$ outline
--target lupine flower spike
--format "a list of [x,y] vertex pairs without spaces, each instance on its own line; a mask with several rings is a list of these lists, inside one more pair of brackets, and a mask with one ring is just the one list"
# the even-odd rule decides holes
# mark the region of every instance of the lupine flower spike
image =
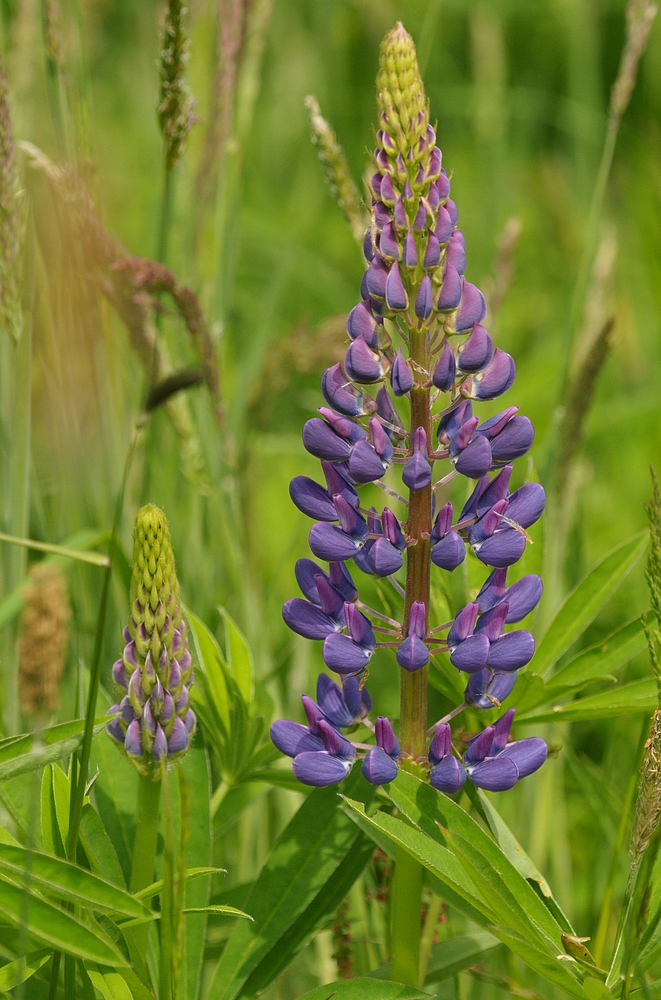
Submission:
[[189,688],[192,681],[192,661],[188,646],[187,627],[181,613],[178,584],[168,525],[164,512],[154,505],[147,505],[139,511],[135,522],[129,622],[123,633],[125,644],[121,658],[113,665],[112,674],[119,700],[110,710],[109,714],[119,713],[107,730],[140,773],[159,778],[163,759],[173,762],[185,754],[196,725],[195,714],[189,706]]
[[[547,745],[537,737],[510,742],[513,707],[471,739],[462,754],[454,745],[449,719],[468,704],[475,710],[497,709],[513,690],[517,673],[534,655],[534,641],[527,629],[511,628],[535,608],[542,593],[542,581],[533,573],[508,586],[507,571],[521,556],[529,539],[526,530],[540,518],[546,501],[543,488],[533,481],[510,491],[513,462],[528,452],[535,436],[531,421],[512,404],[492,416],[472,412],[480,401],[495,399],[511,388],[516,371],[512,357],[495,344],[484,324],[486,305],[481,290],[467,279],[466,247],[418,69],[414,43],[400,23],[383,39],[377,83],[378,122],[371,180],[371,222],[363,244],[366,265],[360,299],[348,315],[346,358],[323,373],[321,390],[326,404],[303,426],[303,446],[321,461],[323,482],[298,475],[290,485],[292,501],[314,521],[309,537],[310,550],[328,569],[309,559],[298,560],[295,576],[303,596],[285,602],[283,620],[296,633],[322,642],[325,665],[342,679],[342,689],[325,675],[320,676],[316,702],[302,696],[307,725],[282,719],[272,725],[272,742],[294,760],[294,774],[308,785],[327,785],[341,781],[359,759],[364,777],[376,786],[389,783],[410,760],[427,771],[432,786],[446,794],[457,793],[467,780],[484,790],[505,790],[543,764]],[[490,573],[473,601],[456,611],[453,622],[430,627],[430,573],[456,571],[469,551]],[[464,702],[431,729],[431,744],[427,744],[426,681],[429,660],[441,649],[466,677]],[[364,685],[368,669],[381,669],[379,645],[392,647],[401,672],[402,700],[399,739],[385,716],[369,724],[370,701]],[[362,572],[391,580],[405,601],[401,622],[367,608],[360,600],[350,561]],[[400,463],[403,492],[408,491],[406,522],[400,521],[390,506],[368,510],[360,497],[361,486],[390,477]],[[435,509],[435,490],[458,475],[473,483],[472,492],[458,515],[449,501]],[[351,742],[351,732],[359,721],[373,729],[375,745]],[[408,396],[409,427],[405,430],[395,403]],[[401,499],[400,492],[382,484],[388,492]],[[435,464],[446,464],[439,477]]]

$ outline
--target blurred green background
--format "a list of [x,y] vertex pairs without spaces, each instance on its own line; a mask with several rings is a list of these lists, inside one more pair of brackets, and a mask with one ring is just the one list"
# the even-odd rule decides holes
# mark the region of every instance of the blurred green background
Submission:
[[[563,594],[606,552],[645,527],[650,463],[661,471],[661,24],[655,24],[621,130],[598,232],[596,267],[572,345],[569,316],[603,142],[610,88],[617,72],[624,35],[624,3],[608,0],[253,0],[241,45],[234,120],[215,197],[200,198],[199,175],[209,125],[216,65],[216,15],[231,3],[190,0],[188,78],[198,118],[177,176],[168,266],[200,295],[221,360],[226,428],[218,432],[204,387],[186,394],[199,461],[190,463],[165,411],[156,411],[143,435],[129,479],[121,541],[130,558],[130,529],[137,507],[148,501],[163,505],[169,518],[185,602],[215,630],[221,604],[236,618],[252,645],[259,678],[277,713],[299,713],[299,692],[311,689],[321,665],[320,649],[292,636],[281,622],[280,605],[295,592],[294,561],[307,553],[308,522],[288,500],[288,480],[297,473],[316,474],[316,464],[302,447],[299,430],[320,403],[320,371],[342,354],[344,318],[359,296],[362,256],[323,178],[303,98],[312,92],[339,136],[358,184],[368,165],[375,111],[374,82],[380,38],[400,18],[414,38],[468,250],[467,277],[492,293],[505,257],[497,245],[509,219],[521,222],[509,281],[491,331],[517,361],[517,383],[489,412],[516,403],[536,424],[531,466],[521,459],[515,476],[544,478],[566,369],[607,319],[614,317],[612,347],[599,377],[562,515],[568,544],[558,576]],[[27,211],[25,304],[31,339],[31,430],[27,532],[34,538],[61,543],[82,529],[109,530],[130,435],[147,388],[144,372],[122,323],[90,273],[68,206],[20,152]],[[155,256],[162,186],[162,146],[157,121],[160,4],[149,0],[62,0],[61,5],[25,0],[3,0],[3,47],[17,141],[30,141],[57,163],[71,161],[92,192],[100,219],[131,255]],[[501,801],[505,814],[583,933],[592,934],[642,719],[634,715],[613,721],[557,727],[545,733],[563,751],[544,771]],[[229,869],[227,888],[251,880],[299,799],[295,793],[272,789],[223,829],[219,861]],[[70,569],[74,618],[63,718],[72,711],[75,665],[89,658],[99,591],[99,570]],[[590,645],[648,607],[641,562],[587,633]],[[289,999],[334,971],[325,931],[268,995]],[[183,324],[166,310],[157,329],[174,368],[196,360]],[[397,669],[387,650],[372,668],[370,687],[380,709],[396,713]],[[353,893],[350,909],[359,972],[381,961],[382,944],[366,942],[365,900]],[[117,573],[106,640],[104,679],[117,652],[126,608],[124,581]],[[6,531],[17,439],[5,423],[1,450]],[[23,577],[26,561],[13,552],[3,557],[4,598]],[[42,14],[59,6],[61,48],[55,69]],[[450,988],[485,997],[503,993],[463,976]],[[11,623],[3,631],[5,678],[10,676],[14,641]],[[17,724],[9,681],[5,681],[5,726]],[[5,354],[3,385],[27,368]],[[527,568],[541,564],[545,541],[540,530]],[[630,679],[648,671],[644,655],[626,669]]]

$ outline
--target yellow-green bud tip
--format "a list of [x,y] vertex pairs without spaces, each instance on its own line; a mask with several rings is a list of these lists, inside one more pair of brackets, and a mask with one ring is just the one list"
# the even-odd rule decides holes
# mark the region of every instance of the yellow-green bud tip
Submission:
[[377,77],[377,101],[382,117],[381,122],[401,149],[405,140],[407,146],[423,134],[428,123],[428,112],[424,87],[419,71],[415,45],[411,37],[399,21],[396,26],[385,36],[381,44],[379,69]]

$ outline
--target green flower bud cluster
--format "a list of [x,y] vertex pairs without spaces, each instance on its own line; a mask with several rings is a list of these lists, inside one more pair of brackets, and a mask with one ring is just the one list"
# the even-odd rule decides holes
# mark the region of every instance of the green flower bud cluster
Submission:
[[134,532],[133,564],[130,591],[131,614],[123,636],[126,642],[121,658],[113,665],[113,679],[122,700],[110,710],[120,714],[108,728],[109,734],[119,743],[139,771],[158,777],[162,759],[175,760],[186,751],[196,723],[195,715],[189,705],[189,687],[192,680],[192,659],[188,648],[187,627],[181,613],[178,582],[168,526],[164,511],[153,505],[147,505],[138,512]]
[[413,176],[421,162],[426,171],[431,148],[426,139],[427,127],[429,123],[429,106],[418,67],[416,51],[413,40],[400,22],[383,39],[380,52],[380,63],[377,78],[377,98],[382,128],[393,142],[394,150],[388,146],[387,152],[409,157],[409,165],[415,164],[416,170],[412,172]]

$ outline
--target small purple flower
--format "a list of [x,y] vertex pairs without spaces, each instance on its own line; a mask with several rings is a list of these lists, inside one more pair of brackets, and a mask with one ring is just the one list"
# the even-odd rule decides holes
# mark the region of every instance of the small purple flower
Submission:
[[457,568],[463,561],[465,557],[465,545],[463,539],[451,528],[453,511],[452,504],[448,502],[438,513],[430,536],[431,548],[431,559],[434,564],[450,572]]
[[329,668],[340,675],[351,675],[360,673],[366,668],[376,647],[376,640],[369,621],[353,604],[346,603],[344,610],[348,634],[329,634],[324,642],[323,651],[324,661]]
[[430,783],[438,790],[450,794],[456,793],[464,785],[466,778],[466,772],[460,761],[451,754],[451,730],[449,724],[441,723],[436,729],[429,750],[429,759],[432,766],[430,777]]
[[429,661],[429,651],[424,642],[426,630],[426,612],[425,603],[418,601],[414,601],[410,610],[407,632],[407,636],[398,647],[396,653],[397,661],[402,668],[410,672],[418,670],[425,666]]
[[493,673],[488,667],[470,676],[465,692],[465,701],[478,709],[488,709],[499,706],[510,694],[516,681],[516,672],[502,673]]
[[435,366],[432,376],[434,386],[444,392],[449,392],[455,380],[456,372],[455,359],[454,354],[448,342],[446,341],[438,361]]
[[433,310],[433,294],[431,281],[428,275],[425,275],[421,283],[416,297],[415,306],[415,312],[418,319],[424,320],[428,319]]
[[402,311],[406,309],[408,305],[408,297],[403,284],[398,263],[394,262],[391,267],[387,279],[385,289],[385,298],[387,307],[393,311]]
[[541,597],[543,589],[541,578],[535,574],[529,574],[521,578],[509,588],[505,587],[507,568],[494,569],[480,591],[476,599],[481,611],[486,611],[501,601],[506,601],[508,606],[508,613],[505,620],[507,624],[520,621],[530,613],[537,605]]
[[386,784],[395,779],[397,772],[397,766],[395,762],[400,752],[399,744],[388,718],[379,716],[376,721],[375,727],[376,747],[369,751],[362,764],[362,772],[365,778],[376,786]]
[[363,300],[351,310],[348,317],[346,327],[348,334],[352,342],[361,336],[372,349],[377,348],[379,341],[379,331],[382,327],[373,314],[369,300]]
[[393,391],[396,396],[402,396],[409,392],[413,385],[413,377],[410,368],[404,358],[400,347],[393,362],[390,375]]
[[458,669],[470,673],[475,673],[486,666],[489,653],[489,641],[487,636],[483,634],[473,634],[479,609],[477,603],[469,603],[457,614],[448,634],[447,640],[451,663]]
[[350,344],[345,356],[344,369],[351,381],[361,384],[369,384],[380,380],[383,376],[383,371],[379,355],[372,350],[363,337],[359,337]]
[[474,322],[469,336],[463,344],[457,348],[457,366],[463,372],[476,372],[487,366],[493,357],[494,347],[491,337],[485,329],[479,322]]
[[424,427],[418,427],[412,437],[412,445],[413,453],[404,466],[402,477],[405,484],[411,490],[420,490],[431,484],[432,470],[427,455],[427,437]]
[[470,741],[464,754],[464,764],[471,780],[478,787],[493,791],[502,791],[511,788],[519,779],[536,771],[545,762],[547,755],[547,745],[541,738],[533,737],[511,743],[507,743],[515,709],[509,709],[494,725],[488,727]]
[[493,399],[502,394],[509,389],[515,379],[516,369],[513,358],[500,348],[496,348],[493,359],[486,368],[472,376],[466,392],[472,399],[486,400]]
[[437,309],[442,312],[448,312],[457,308],[461,300],[462,292],[462,281],[460,273],[456,267],[452,262],[449,255],[453,242],[451,239],[446,256],[446,263],[444,272],[443,281],[437,303]]

